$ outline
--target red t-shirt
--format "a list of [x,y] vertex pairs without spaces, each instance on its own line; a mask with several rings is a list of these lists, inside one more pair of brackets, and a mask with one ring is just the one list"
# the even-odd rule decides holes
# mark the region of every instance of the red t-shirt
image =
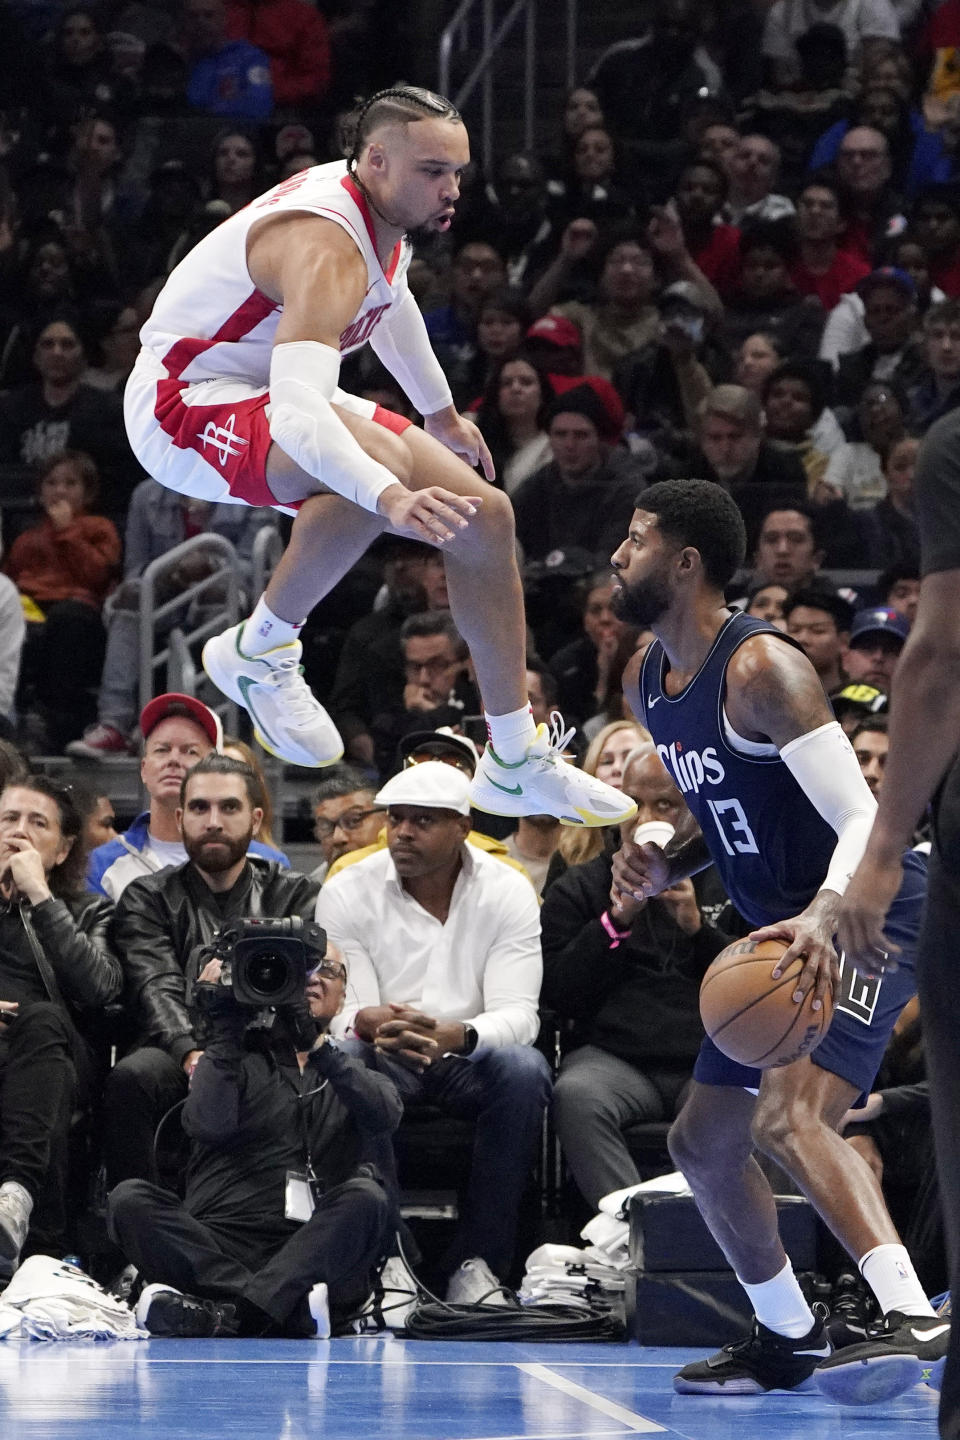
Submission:
[[791,269],[791,278],[796,289],[800,295],[816,295],[825,310],[832,310],[843,295],[855,290],[860,281],[870,272],[870,266],[861,256],[838,249],[830,268],[821,274],[814,274],[799,260]]
[[943,291],[948,298],[960,298],[960,253],[956,253],[947,260],[932,261],[930,265],[930,273],[933,284]]
[[739,251],[740,229],[731,225],[721,224],[713,227],[708,243],[698,251],[692,253],[692,259],[725,300],[739,288],[741,268]]

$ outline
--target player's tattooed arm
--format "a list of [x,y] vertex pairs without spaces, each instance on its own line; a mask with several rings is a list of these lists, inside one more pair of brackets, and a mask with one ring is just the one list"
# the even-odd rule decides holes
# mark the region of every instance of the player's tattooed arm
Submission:
[[811,663],[801,651],[772,636],[760,634],[750,638],[735,653],[728,666],[725,705],[727,716],[735,731],[745,739],[775,743],[778,748],[835,720],[820,681]]

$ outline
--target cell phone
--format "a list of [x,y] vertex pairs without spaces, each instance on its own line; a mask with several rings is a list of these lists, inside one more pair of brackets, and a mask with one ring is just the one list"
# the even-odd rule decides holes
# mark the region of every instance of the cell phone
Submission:
[[460,728],[463,734],[472,741],[480,750],[486,745],[488,738],[486,721],[484,715],[477,715],[463,716],[460,722]]

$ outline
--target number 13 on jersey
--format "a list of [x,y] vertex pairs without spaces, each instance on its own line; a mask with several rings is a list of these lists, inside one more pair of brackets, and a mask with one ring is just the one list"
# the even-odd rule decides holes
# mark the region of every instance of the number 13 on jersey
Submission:
[[[735,798],[720,800],[707,799],[707,802],[721,840],[729,856],[737,854],[759,854],[758,846],[740,801]],[[721,819],[726,814],[726,820]]]

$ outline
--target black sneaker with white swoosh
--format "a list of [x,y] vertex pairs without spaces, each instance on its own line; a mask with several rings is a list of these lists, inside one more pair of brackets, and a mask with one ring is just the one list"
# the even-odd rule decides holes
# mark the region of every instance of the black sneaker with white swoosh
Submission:
[[864,1342],[843,1348],[820,1365],[815,1374],[816,1385],[824,1395],[840,1404],[862,1405],[882,1402],[893,1398],[923,1380],[934,1364],[945,1356],[949,1347],[950,1323],[940,1316],[908,1316],[893,1310]]
[[806,1335],[794,1339],[773,1332],[754,1318],[750,1336],[726,1346],[708,1359],[684,1366],[674,1377],[674,1388],[678,1393],[739,1396],[761,1394],[776,1389],[795,1389],[808,1380],[822,1361],[833,1353],[830,1339],[821,1321],[817,1321]]

